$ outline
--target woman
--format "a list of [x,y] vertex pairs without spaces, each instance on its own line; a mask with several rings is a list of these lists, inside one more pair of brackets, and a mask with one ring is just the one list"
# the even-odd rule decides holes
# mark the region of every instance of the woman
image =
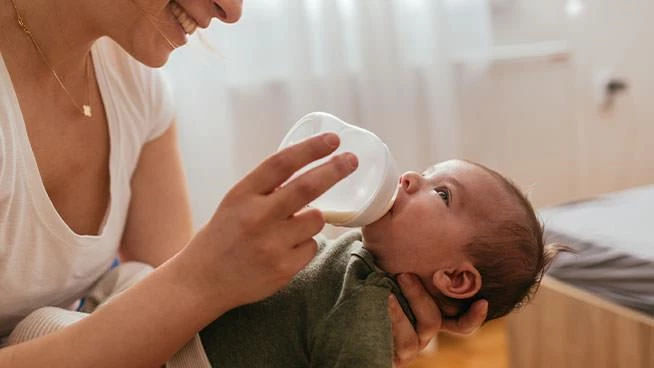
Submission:
[[[241,0],[61,0],[0,0],[0,240],[0,336],[7,336],[22,317],[41,307],[51,305],[66,307],[79,298],[108,270],[117,251],[123,261],[138,261],[158,267],[148,276],[78,323],[43,337],[0,349],[0,367],[131,367],[162,365],[195,334],[215,318],[233,307],[262,299],[286,284],[313,256],[317,248],[312,238],[325,224],[320,213],[304,206],[356,168],[356,158],[346,153],[280,187],[299,168],[334,151],[339,139],[332,134],[313,138],[269,157],[229,191],[208,223],[193,237],[189,209],[176,141],[174,115],[166,88],[154,67],[163,65],[174,48],[183,45],[196,27],[207,27],[214,17],[232,24],[241,16]],[[463,333],[478,327],[484,318],[486,302],[479,302],[461,321],[442,321],[438,310],[416,278],[407,275],[399,279],[419,321],[417,333],[396,306],[390,305],[398,364],[408,362],[440,328]]]

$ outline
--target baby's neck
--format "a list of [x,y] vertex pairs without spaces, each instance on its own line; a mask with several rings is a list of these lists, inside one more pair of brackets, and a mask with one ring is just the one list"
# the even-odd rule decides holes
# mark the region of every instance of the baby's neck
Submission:
[[[427,290],[430,294],[437,305],[441,311],[443,317],[448,318],[454,318],[458,317],[462,312],[456,307],[447,303],[443,303],[441,299],[445,298],[445,296],[437,290]],[[387,273],[394,279],[397,281],[399,274],[395,273],[388,273],[378,261],[378,257],[374,251],[371,247],[367,247],[364,239],[363,243],[363,247],[366,251],[372,255],[376,267],[381,271]],[[430,280],[426,280],[418,275],[416,275],[420,280],[424,287]]]

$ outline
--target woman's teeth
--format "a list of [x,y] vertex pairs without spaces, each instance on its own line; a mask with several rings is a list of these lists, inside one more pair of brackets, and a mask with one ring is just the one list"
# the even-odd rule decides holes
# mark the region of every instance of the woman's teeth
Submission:
[[188,15],[188,13],[173,0],[171,3],[171,8],[172,12],[176,18],[179,23],[187,34],[191,34],[195,31],[198,26],[198,24],[193,18]]

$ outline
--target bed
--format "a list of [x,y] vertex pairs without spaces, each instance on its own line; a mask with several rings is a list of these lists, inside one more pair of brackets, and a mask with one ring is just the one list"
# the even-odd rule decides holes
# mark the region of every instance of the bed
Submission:
[[572,247],[577,253],[560,256],[548,272],[535,299],[524,309],[512,314],[508,319],[510,362],[512,368],[538,368],[542,367],[571,368],[589,367],[604,368],[654,368],[654,186],[644,186],[587,200],[541,210],[540,215],[545,225],[547,242],[560,242]]

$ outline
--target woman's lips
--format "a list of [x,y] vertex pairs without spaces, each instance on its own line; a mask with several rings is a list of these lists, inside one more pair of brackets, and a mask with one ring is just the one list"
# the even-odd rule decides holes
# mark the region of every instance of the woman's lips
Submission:
[[193,18],[176,2],[172,0],[171,5],[171,10],[176,19],[183,29],[186,34],[190,35],[196,30],[199,25],[197,21]]

